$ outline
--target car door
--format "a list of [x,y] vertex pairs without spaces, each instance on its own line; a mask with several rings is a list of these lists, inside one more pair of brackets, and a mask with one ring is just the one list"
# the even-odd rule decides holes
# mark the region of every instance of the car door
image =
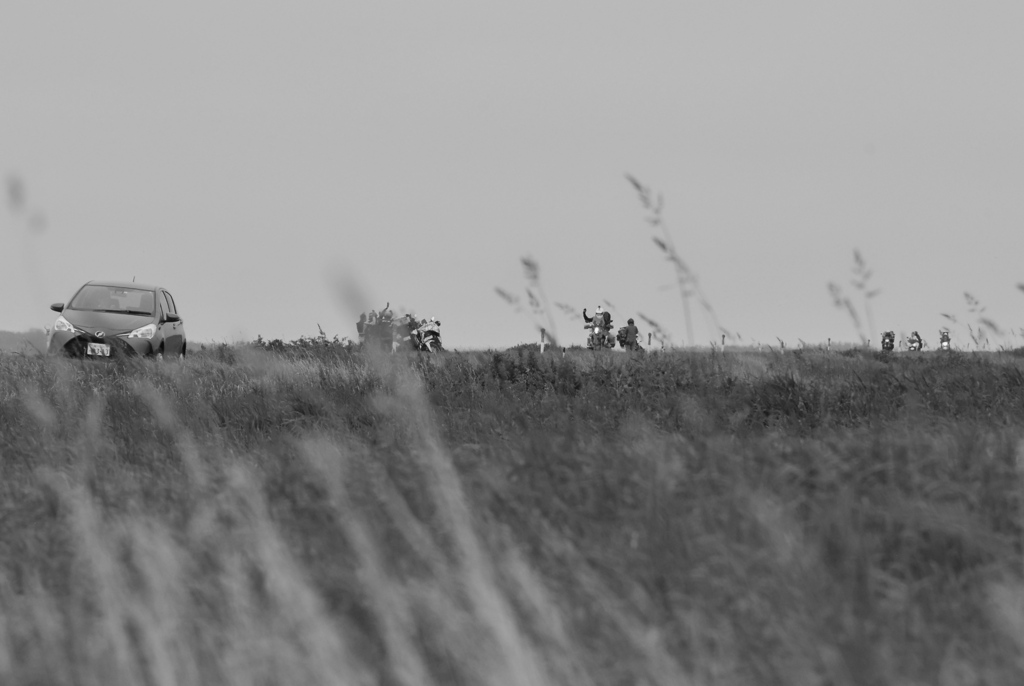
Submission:
[[165,291],[166,300],[170,306],[172,312],[178,316],[178,321],[174,323],[174,327],[178,341],[178,348],[179,354],[184,354],[187,348],[187,335],[185,331],[184,323],[180,313],[177,309],[175,301],[172,295],[167,291]]
[[[161,326],[164,336],[164,345],[165,355],[172,356],[176,356],[180,354],[183,345],[184,333],[183,325],[179,318],[177,321],[168,321],[178,316],[176,310],[174,301],[170,294],[166,291],[160,291],[160,299],[163,306],[164,313],[163,322]],[[174,315],[175,317],[169,317],[166,315]]]

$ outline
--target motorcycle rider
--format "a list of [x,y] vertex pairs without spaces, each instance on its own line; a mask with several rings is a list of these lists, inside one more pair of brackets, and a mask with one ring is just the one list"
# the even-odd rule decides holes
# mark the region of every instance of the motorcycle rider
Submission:
[[413,313],[409,313],[396,320],[394,326],[398,343],[398,347],[403,347],[415,349],[418,347],[416,332],[419,325]]
[[381,349],[394,351],[393,328],[393,314],[389,301],[378,314],[377,320],[378,324],[377,332],[377,340]]
[[589,331],[602,327],[603,315],[603,311],[601,306],[599,304],[596,309],[595,315],[592,317],[587,315],[587,308],[583,308],[583,317],[585,324],[585,328]]
[[[601,329],[600,336],[603,341],[608,338],[612,323],[610,312],[606,311],[599,305],[596,309],[595,313],[593,317],[588,316],[586,308],[583,311],[583,317],[586,324]],[[590,328],[589,326],[584,328]]]
[[375,346],[379,336],[379,321],[377,311],[371,309],[364,324],[363,333],[363,338],[370,346]]

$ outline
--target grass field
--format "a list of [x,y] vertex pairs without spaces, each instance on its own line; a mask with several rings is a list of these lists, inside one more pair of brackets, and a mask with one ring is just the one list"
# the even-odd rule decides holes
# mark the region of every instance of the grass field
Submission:
[[862,352],[673,352],[640,356],[575,352],[540,355],[529,349],[416,357],[362,356],[325,344],[270,352],[250,346],[212,346],[181,362],[104,364],[0,353],[0,683],[47,684],[991,684],[1024,684],[1024,509],[1024,357],[1010,353],[889,355]]

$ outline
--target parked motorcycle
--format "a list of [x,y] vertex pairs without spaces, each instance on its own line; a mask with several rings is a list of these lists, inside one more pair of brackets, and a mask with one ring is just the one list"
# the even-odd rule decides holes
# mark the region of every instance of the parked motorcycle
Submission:
[[892,331],[887,331],[882,334],[882,351],[893,351],[895,346],[895,333]]

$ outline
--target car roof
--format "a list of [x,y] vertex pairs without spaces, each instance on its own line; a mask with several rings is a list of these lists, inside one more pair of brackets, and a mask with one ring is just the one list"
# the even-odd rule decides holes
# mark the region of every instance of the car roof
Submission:
[[93,280],[84,285],[91,285],[108,286],[116,288],[130,288],[134,289],[154,291],[158,289],[162,289],[162,287],[140,283],[102,280]]

